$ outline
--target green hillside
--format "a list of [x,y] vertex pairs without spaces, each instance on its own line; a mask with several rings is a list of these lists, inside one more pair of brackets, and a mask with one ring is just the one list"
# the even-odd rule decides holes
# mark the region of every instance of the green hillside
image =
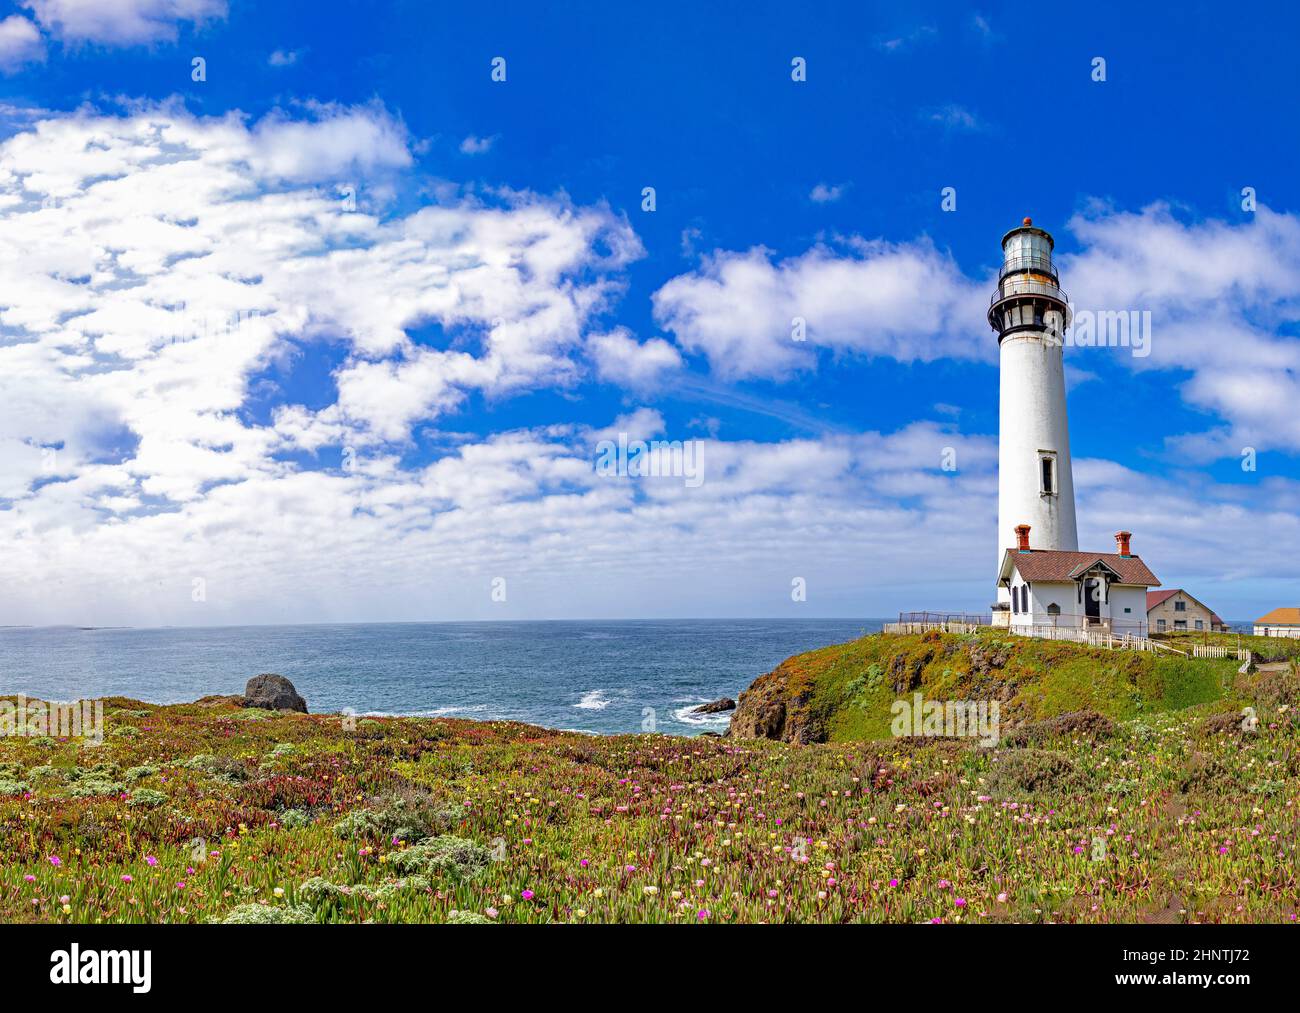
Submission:
[[[891,708],[895,700],[919,692],[928,700],[998,700],[1004,727],[1083,710],[1094,711],[1114,720],[1128,720],[1143,714],[1223,701],[1226,709],[1245,698],[1234,685],[1239,664],[1235,659],[1193,659],[1161,654],[1091,648],[1073,643],[1026,638],[988,629],[969,635],[930,633],[923,635],[877,634],[792,657],[754,683],[741,700],[732,729],[734,735],[784,738],[788,741],[846,741],[890,738]],[[783,707],[780,735],[770,727]]]

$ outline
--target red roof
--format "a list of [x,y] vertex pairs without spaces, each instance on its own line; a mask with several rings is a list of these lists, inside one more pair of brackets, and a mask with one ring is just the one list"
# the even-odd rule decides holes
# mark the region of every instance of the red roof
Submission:
[[1168,589],[1157,591],[1148,591],[1146,594],[1146,607],[1148,612],[1152,609],[1159,605],[1175,594],[1181,589]]
[[1116,553],[1093,553],[1056,550],[1023,550],[1009,549],[1008,553],[1012,564],[1026,581],[1068,581],[1077,579],[1090,568],[1100,562],[1116,573],[1120,583],[1132,585],[1159,586],[1160,581],[1137,555],[1124,556]]
[[1181,591],[1198,604],[1210,611],[1212,625],[1227,626],[1220,617],[1188,592],[1176,588],[1157,591],[1148,591],[1146,597],[1146,607],[1148,612]]

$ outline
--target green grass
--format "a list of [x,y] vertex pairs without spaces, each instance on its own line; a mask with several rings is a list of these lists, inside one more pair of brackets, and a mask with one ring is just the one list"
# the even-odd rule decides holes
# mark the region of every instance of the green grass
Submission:
[[1230,633],[1219,633],[1191,631],[1156,633],[1152,635],[1154,639],[1189,653],[1193,644],[1205,643],[1233,648],[1244,647],[1252,651],[1256,658],[1267,662],[1300,658],[1300,638],[1268,637]]
[[[920,681],[914,690],[933,700],[1001,699],[1003,719],[1009,722],[1035,720],[1083,709],[1094,710],[1121,721],[1143,714],[1209,703],[1226,698],[1239,663],[1231,659],[1188,659],[1142,652],[1115,651],[1064,642],[1025,638],[990,630],[968,635],[876,635],[796,656],[783,663],[791,698],[810,691],[809,709],[826,723],[830,742],[889,738],[892,704],[900,696],[893,672],[917,670]],[[1004,656],[1002,664],[980,669],[979,658]]]

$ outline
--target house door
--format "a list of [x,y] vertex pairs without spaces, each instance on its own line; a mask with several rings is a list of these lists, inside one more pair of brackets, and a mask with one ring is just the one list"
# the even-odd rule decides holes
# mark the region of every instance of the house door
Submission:
[[1100,586],[1098,580],[1089,578],[1085,581],[1084,590],[1084,599],[1085,615],[1089,623],[1100,621]]

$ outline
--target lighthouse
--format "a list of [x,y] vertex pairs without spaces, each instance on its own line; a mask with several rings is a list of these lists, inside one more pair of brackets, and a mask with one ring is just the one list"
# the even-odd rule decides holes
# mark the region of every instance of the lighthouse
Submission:
[[[1052,259],[1054,243],[1051,235],[1025,218],[1022,225],[1009,231],[1002,239],[1003,261],[988,313],[988,322],[998,335],[1000,376],[999,467],[997,551],[1000,564],[1005,550],[1017,546],[1017,527],[1028,525],[1034,549],[1077,551],[1078,546],[1063,363],[1063,339],[1070,322],[1070,308]],[[999,587],[999,603],[1010,602],[1008,588]]]

